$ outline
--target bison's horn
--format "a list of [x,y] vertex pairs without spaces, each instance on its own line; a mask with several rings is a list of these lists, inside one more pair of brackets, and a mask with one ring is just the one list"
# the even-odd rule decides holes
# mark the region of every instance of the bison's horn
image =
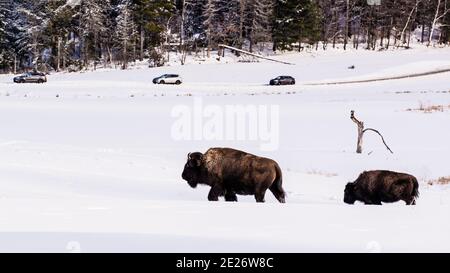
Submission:
[[187,159],[190,160],[191,153],[188,153]]

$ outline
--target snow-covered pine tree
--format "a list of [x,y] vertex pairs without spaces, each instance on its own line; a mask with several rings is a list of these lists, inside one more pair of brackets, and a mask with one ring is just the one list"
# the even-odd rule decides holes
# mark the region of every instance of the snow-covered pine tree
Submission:
[[225,44],[233,46],[240,46],[242,43],[240,25],[240,6],[238,0],[219,0],[215,3],[217,8],[216,17],[215,32],[217,33],[217,37],[214,39],[219,43]]
[[48,23],[49,11],[47,7],[47,1],[43,0],[34,1],[30,0],[21,0],[19,1],[13,1],[10,16],[11,23],[7,27],[13,36],[14,51],[19,55],[21,60],[24,61],[23,65],[28,68],[30,68],[46,70],[47,68],[44,63],[46,60],[43,59],[44,55],[44,51],[48,37],[46,37],[44,31],[46,28]]
[[116,34],[117,32],[117,37],[120,43],[119,47],[120,47],[122,54],[122,69],[126,69],[128,65],[128,59],[129,49],[131,41],[135,38],[136,30],[136,26],[133,20],[131,10],[131,0],[124,0],[117,6],[118,14],[116,19],[117,25]]
[[47,8],[50,10],[50,14],[45,32],[46,36],[49,38],[45,45],[50,49],[52,57],[51,66],[57,71],[64,70],[68,61],[73,53],[68,50],[70,41],[70,34],[76,32],[77,21],[75,20],[76,16],[75,15],[79,9],[75,3],[73,5],[69,5],[64,1],[53,1],[48,4]]
[[267,41],[270,39],[270,35],[272,31],[272,20],[274,4],[274,0],[247,0],[245,13],[246,23],[245,21],[246,37],[249,42],[249,51],[253,53],[253,48],[256,43],[261,42]]
[[204,7],[203,16],[204,20],[203,23],[205,31],[206,41],[207,52],[207,56],[209,59],[213,41],[216,33],[214,31],[216,20],[217,7],[216,5],[218,1],[216,0],[207,0],[205,5]]
[[8,61],[8,39],[6,30],[7,20],[10,10],[9,3],[0,3],[0,70],[4,70],[9,66]]
[[167,23],[176,21],[171,19],[175,13],[175,8],[174,1],[166,0],[133,0],[130,4],[133,19],[136,25],[139,39],[139,59],[143,59],[145,54],[146,48],[150,47],[159,46],[162,41],[165,31],[166,33]]
[[272,34],[274,42],[274,49],[292,49],[292,45],[295,43],[299,43],[299,50],[300,48],[300,42],[307,42],[312,44],[319,40],[320,34],[320,23],[322,17],[317,4],[314,0],[287,0],[285,1],[277,0],[275,6],[274,25]]
[[81,39],[81,45],[84,67],[88,67],[90,59],[94,59],[94,67],[100,59],[102,54],[101,46],[102,39],[109,31],[106,26],[107,16],[111,9],[110,0],[81,0],[80,5],[79,31]]
[[25,24],[24,21],[23,16],[20,16],[20,10],[22,5],[23,5],[22,1],[14,1],[4,1],[2,4],[3,30],[3,38],[2,36],[3,48],[2,52],[3,58],[3,65],[2,69],[7,72],[10,71],[16,73],[22,62],[27,51],[22,51],[19,55],[20,42],[27,34],[25,30],[21,26]]
[[[205,44],[205,30],[203,22],[204,22],[204,7],[207,0],[183,0],[184,2],[184,10],[183,9],[184,14],[183,23],[182,21],[183,26],[184,40],[190,40],[196,45],[202,44],[201,45]],[[181,6],[178,8],[181,9]]]
[[[450,11],[448,12],[447,12],[445,16],[442,18],[440,27],[441,29],[441,38],[440,42],[444,44],[450,44]],[[450,9],[450,3],[447,3],[448,7],[446,7]]]

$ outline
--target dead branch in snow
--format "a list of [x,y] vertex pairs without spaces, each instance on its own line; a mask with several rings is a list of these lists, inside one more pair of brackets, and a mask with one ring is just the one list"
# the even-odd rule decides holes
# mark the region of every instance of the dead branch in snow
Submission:
[[254,57],[263,59],[280,63],[291,65],[295,65],[295,64],[287,62],[274,59],[270,58],[257,54],[237,48],[222,44],[218,44],[219,48],[223,48],[223,51],[226,47],[227,48],[234,51],[239,52],[243,54],[249,55]]
[[368,131],[371,131],[377,133],[381,138],[383,143],[388,150],[393,154],[393,152],[387,144],[383,136],[378,130],[371,128],[365,128],[364,126],[364,122],[360,121],[355,117],[354,112],[352,109],[351,114],[351,119],[356,125],[357,123],[358,131],[357,150],[356,152],[358,153],[362,153],[363,139],[364,133]]

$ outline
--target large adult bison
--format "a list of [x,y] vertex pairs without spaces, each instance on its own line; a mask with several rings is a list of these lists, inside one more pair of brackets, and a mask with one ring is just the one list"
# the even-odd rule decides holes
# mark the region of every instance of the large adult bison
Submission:
[[354,204],[356,200],[368,204],[381,205],[383,201],[387,203],[396,202],[401,200],[405,201],[407,205],[415,205],[415,200],[419,195],[418,187],[419,187],[417,179],[413,176],[408,174],[400,173],[389,171],[378,170],[364,172],[359,176],[355,182],[351,182],[346,185],[344,195],[344,202],[348,204]]
[[226,201],[237,201],[236,194],[243,195],[254,195],[257,202],[264,202],[265,192],[269,188],[279,202],[285,203],[285,193],[282,187],[282,173],[280,168],[275,161],[267,158],[260,157],[238,150],[227,148],[212,148],[203,154],[199,152],[189,153],[182,175],[182,178],[187,181],[190,186],[194,188],[199,184],[209,185],[211,188],[208,197],[208,201],[218,201],[219,196],[224,196]]

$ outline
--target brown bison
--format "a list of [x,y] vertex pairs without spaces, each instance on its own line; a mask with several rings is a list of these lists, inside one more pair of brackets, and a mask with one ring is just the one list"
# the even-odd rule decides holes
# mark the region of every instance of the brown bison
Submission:
[[264,202],[265,192],[269,188],[279,202],[285,203],[285,193],[282,187],[282,173],[280,168],[276,162],[270,159],[256,156],[242,151],[228,148],[211,148],[204,154],[197,152],[188,154],[187,162],[184,167],[182,178],[187,181],[190,186],[194,188],[199,184],[209,185],[211,188],[208,197],[208,201],[218,201],[219,196],[224,196],[226,201],[237,201],[236,194],[243,195],[254,195],[257,202]]
[[408,174],[380,170],[378,171],[370,171],[364,172],[359,176],[355,182],[351,182],[346,185],[344,195],[344,202],[348,204],[354,204],[356,200],[368,204],[381,205],[383,201],[387,203],[396,202],[401,200],[405,201],[407,205],[415,205],[415,200],[419,195],[418,187],[419,187],[417,179],[413,176]]

